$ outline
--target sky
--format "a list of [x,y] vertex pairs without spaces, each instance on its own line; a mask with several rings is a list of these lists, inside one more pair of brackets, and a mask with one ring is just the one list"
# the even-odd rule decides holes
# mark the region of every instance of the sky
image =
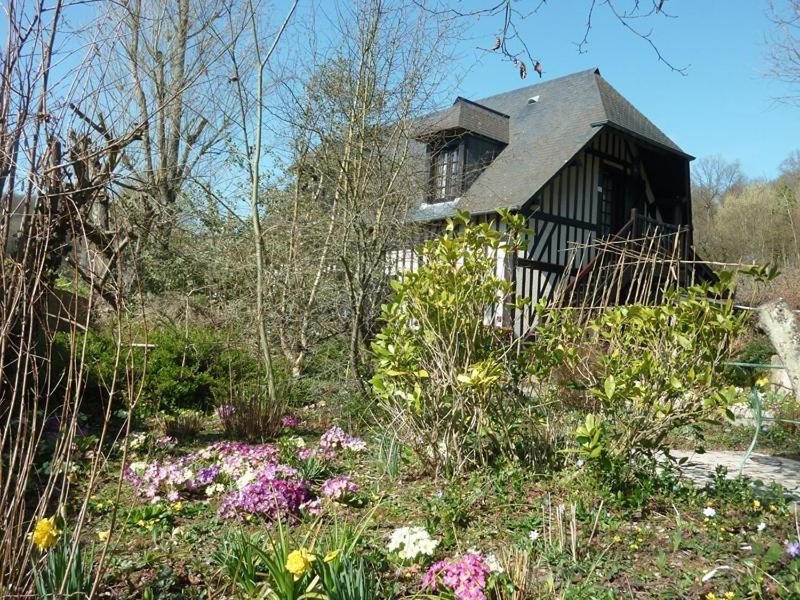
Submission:
[[[603,2],[597,1],[587,51],[581,55],[575,45],[583,37],[590,0],[548,0],[539,12],[518,23],[520,34],[543,67],[543,80],[598,66],[603,77],[688,153],[697,157],[718,154],[729,160],[739,160],[748,177],[774,177],[782,160],[792,151],[800,148],[800,104],[794,105],[776,100],[789,92],[786,85],[767,76],[769,37],[775,29],[767,14],[768,0],[665,0],[665,10],[676,18],[657,18],[646,21],[653,30],[652,38],[663,55],[676,66],[686,67],[684,76],[661,63],[646,42],[625,30],[608,11]],[[498,18],[462,21],[468,29],[458,48],[458,58],[452,72],[461,80],[454,93],[475,100],[536,82],[538,78],[530,66],[527,80],[521,81],[515,68],[496,55],[476,50],[477,46],[490,47],[501,24]],[[449,0],[450,5],[466,10],[495,4],[493,0]],[[264,0],[276,19],[282,18],[291,0]],[[300,0],[299,19],[304,11],[325,10],[328,0]],[[515,0],[515,7],[535,6],[540,0]],[[616,0],[619,6],[630,5],[633,0]],[[0,37],[5,38],[4,22],[0,19]],[[291,44],[291,34],[283,42]]]
[[[664,7],[677,18],[652,20],[653,38],[662,54],[677,67],[687,66],[686,75],[676,73],[660,62],[647,43],[624,30],[598,1],[587,53],[578,54],[575,44],[583,38],[589,0],[553,0],[518,26],[533,55],[543,63],[543,80],[598,66],[603,77],[688,153],[699,157],[718,153],[728,160],[738,160],[749,177],[774,177],[782,160],[793,150],[800,148],[800,107],[775,100],[789,93],[786,85],[768,77],[767,45],[773,28],[767,13],[767,0],[667,0]],[[459,86],[460,95],[475,100],[537,81],[532,69],[523,83],[510,63],[502,63],[496,56],[473,50],[479,44],[490,47],[500,23],[483,19],[469,29],[473,39],[462,44],[460,64],[469,71]],[[516,4],[533,4],[533,0],[524,0]],[[465,5],[482,3],[464,0]]]

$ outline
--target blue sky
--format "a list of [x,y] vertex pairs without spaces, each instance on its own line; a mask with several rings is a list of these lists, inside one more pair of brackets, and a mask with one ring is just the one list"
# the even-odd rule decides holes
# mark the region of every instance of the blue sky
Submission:
[[[686,151],[698,157],[718,153],[730,160],[739,159],[747,175],[753,177],[774,176],[780,163],[789,152],[800,147],[800,107],[778,102],[774,99],[787,93],[786,86],[768,77],[767,41],[771,31],[766,0],[667,0],[665,7],[678,18],[655,20],[653,37],[662,53],[677,66],[689,65],[686,76],[673,72],[660,62],[646,43],[622,29],[598,2],[587,54],[578,54],[575,45],[583,36],[588,0],[550,0],[548,5],[522,23],[520,29],[534,55],[542,60],[546,79],[597,66],[605,78]],[[539,78],[532,71],[525,82],[521,82],[511,64],[473,50],[476,45],[491,46],[498,23],[484,20],[471,28],[470,35],[479,38],[463,44],[461,65],[471,68],[460,87],[461,95],[475,99],[518,87]],[[526,0],[517,4],[533,4]]]
[[[654,29],[653,38],[664,55],[675,65],[688,67],[684,76],[661,64],[647,43],[624,30],[598,0],[587,53],[579,54],[575,44],[582,38],[590,0],[550,0],[538,13],[519,23],[520,32],[544,68],[544,78],[551,78],[597,66],[605,78],[686,151],[698,157],[717,153],[730,160],[738,159],[749,177],[772,177],[790,151],[800,148],[800,106],[775,101],[788,92],[785,85],[766,76],[769,66],[765,57],[772,26],[767,15],[768,0],[666,0],[665,8],[677,18],[649,20]],[[484,18],[468,27],[467,39],[460,43],[458,62],[452,68],[463,78],[456,93],[473,100],[526,85],[539,79],[531,70],[527,80],[521,82],[513,65],[474,48],[492,46],[500,20]],[[276,19],[283,16],[289,0],[264,0]],[[465,9],[492,4],[489,0],[450,0],[451,4]],[[326,6],[326,0],[301,0],[300,14]],[[517,7],[534,6],[535,0],[516,0]],[[620,7],[633,0],[617,0]],[[5,38],[5,27],[0,24],[0,34]]]

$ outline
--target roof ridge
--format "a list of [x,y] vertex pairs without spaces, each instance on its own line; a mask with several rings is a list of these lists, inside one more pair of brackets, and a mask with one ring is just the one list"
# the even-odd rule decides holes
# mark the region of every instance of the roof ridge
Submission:
[[599,67],[594,67],[592,68],[567,74],[551,79],[544,80],[518,88],[516,88],[502,92],[473,101],[477,103],[482,104],[487,101],[494,100],[510,94],[519,94],[526,90],[532,89],[540,86],[554,83],[566,79],[573,78],[577,78],[591,74],[599,75]]

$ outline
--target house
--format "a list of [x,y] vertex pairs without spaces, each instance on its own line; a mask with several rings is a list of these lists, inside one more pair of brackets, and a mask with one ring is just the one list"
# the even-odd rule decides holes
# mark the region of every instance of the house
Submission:
[[[591,247],[570,257],[569,247],[589,244],[637,226],[655,226],[683,233],[686,253],[691,247],[691,201],[689,164],[692,158],[600,76],[599,69],[591,69],[475,101],[459,97],[451,107],[424,118],[415,133],[428,181],[425,194],[409,218],[434,230],[458,210],[468,211],[476,220],[497,221],[497,209],[508,209],[525,214],[532,233],[524,250],[514,257],[498,256],[498,273],[513,281],[516,293],[533,301],[550,297],[563,276],[575,277],[592,262],[593,254]],[[496,315],[501,324],[512,325],[519,334],[528,328],[534,316],[530,308],[520,315]],[[392,257],[398,270],[415,268],[414,251],[400,250]]]

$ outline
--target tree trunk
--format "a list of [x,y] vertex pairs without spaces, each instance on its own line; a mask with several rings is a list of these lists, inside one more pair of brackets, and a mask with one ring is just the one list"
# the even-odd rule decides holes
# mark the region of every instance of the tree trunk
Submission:
[[763,305],[758,308],[759,320],[761,325],[767,333],[790,379],[796,401],[800,404],[800,325],[797,317],[789,307],[784,300],[780,299]]

